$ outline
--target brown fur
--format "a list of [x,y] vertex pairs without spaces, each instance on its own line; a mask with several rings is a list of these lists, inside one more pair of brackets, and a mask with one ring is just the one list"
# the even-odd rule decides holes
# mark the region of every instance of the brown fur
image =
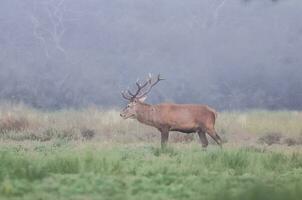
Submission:
[[169,135],[169,131],[177,131],[185,133],[190,133],[197,132],[200,138],[203,147],[207,147],[208,143],[205,133],[207,133],[215,140],[217,144],[221,145],[221,140],[219,136],[216,132],[214,127],[217,116],[217,112],[213,109],[208,106],[204,105],[184,104],[178,104],[166,103],[155,105],[146,104],[136,98],[134,101],[129,103],[127,107],[121,112],[121,116],[126,119],[127,118],[136,118],[140,122],[147,125],[157,128],[161,133],[161,143],[163,147],[168,140]]

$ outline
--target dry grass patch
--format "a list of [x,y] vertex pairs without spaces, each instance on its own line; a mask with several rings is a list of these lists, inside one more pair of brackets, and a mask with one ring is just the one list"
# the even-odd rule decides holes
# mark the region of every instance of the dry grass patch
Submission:
[[[97,107],[76,110],[72,109],[55,111],[43,111],[30,108],[23,105],[2,104],[0,107],[0,139],[9,140],[28,140],[47,141],[55,139],[74,140],[92,140],[100,142],[134,143],[141,142],[159,142],[160,138],[160,134],[156,129],[141,124],[135,120],[124,120],[120,118],[118,109],[107,110]],[[257,142],[257,138],[264,143],[269,144],[279,143],[289,145],[298,145],[302,143],[300,137],[302,130],[302,116],[301,112],[278,111],[248,111],[246,112],[220,112],[218,118],[216,127],[225,142],[232,143]],[[172,132],[170,138],[170,143],[187,143],[191,142],[200,143],[196,134],[185,134]]]

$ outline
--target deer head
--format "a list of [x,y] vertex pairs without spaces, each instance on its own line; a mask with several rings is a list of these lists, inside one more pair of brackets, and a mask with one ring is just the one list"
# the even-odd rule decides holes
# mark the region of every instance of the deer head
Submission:
[[160,73],[154,79],[150,73],[149,76],[146,81],[142,83],[138,80],[136,83],[137,88],[136,92],[131,92],[129,89],[121,93],[123,98],[129,101],[128,105],[124,108],[120,114],[120,116],[124,118],[124,119],[131,118],[136,118],[138,109],[139,106],[143,104],[143,103],[147,97],[147,95],[156,84],[162,80],[165,80],[160,77]]

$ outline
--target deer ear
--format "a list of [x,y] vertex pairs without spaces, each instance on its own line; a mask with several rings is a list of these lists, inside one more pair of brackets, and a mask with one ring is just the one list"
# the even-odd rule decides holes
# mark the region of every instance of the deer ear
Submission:
[[147,98],[147,96],[145,96],[141,97],[140,99],[137,99],[141,102],[144,102]]

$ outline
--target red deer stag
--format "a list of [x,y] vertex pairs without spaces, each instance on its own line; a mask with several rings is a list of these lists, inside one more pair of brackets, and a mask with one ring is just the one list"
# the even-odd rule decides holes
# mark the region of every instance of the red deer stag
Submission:
[[137,89],[134,93],[129,90],[122,92],[122,97],[129,101],[129,104],[124,108],[120,114],[122,118],[126,119],[130,118],[135,119],[144,124],[157,128],[161,133],[161,144],[163,148],[166,144],[169,136],[169,131],[177,131],[185,133],[190,133],[197,132],[203,147],[206,148],[208,145],[208,141],[206,137],[206,133],[212,137],[217,144],[221,146],[222,142],[220,137],[215,130],[214,126],[217,115],[216,111],[208,106],[204,105],[184,104],[162,103],[163,104],[152,105],[144,103],[146,96],[156,84],[163,80],[159,75],[154,79],[150,74],[149,77],[143,84],[139,81],[136,82]]

